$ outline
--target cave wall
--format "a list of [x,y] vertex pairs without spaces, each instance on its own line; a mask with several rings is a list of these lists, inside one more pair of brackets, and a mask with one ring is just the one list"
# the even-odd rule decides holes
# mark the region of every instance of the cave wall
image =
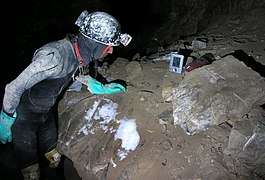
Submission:
[[246,16],[251,13],[254,15],[257,8],[264,14],[265,0],[225,0],[221,1],[215,0],[169,0],[165,1],[161,0],[137,0],[131,1],[115,0],[111,1],[103,0],[82,0],[76,1],[72,0],[66,1],[58,0],[54,1],[50,0],[39,0],[26,3],[22,1],[8,1],[3,8],[8,12],[2,22],[4,32],[2,38],[5,43],[3,48],[2,59],[8,59],[6,62],[8,67],[12,67],[12,70],[5,69],[1,71],[2,75],[9,78],[4,78],[1,82],[1,94],[3,94],[5,84],[9,82],[17,76],[30,62],[33,54],[36,49],[48,42],[63,38],[68,33],[78,33],[78,29],[74,23],[79,14],[85,9],[89,11],[105,11],[114,15],[122,25],[122,31],[132,35],[133,39],[130,45],[126,47],[117,47],[114,52],[116,57],[124,57],[130,60],[139,51],[142,56],[148,54],[156,53],[158,48],[167,46],[184,36],[189,36],[201,33],[214,24],[220,27],[227,25],[225,20],[237,15]]
[[66,1],[59,0],[55,1],[48,0],[40,0],[29,3],[20,2],[14,3],[10,2],[6,7],[15,13],[10,14],[6,21],[7,29],[7,33],[12,32],[12,35],[9,48],[21,58],[27,59],[31,57],[32,52],[38,47],[49,41],[55,40],[61,38],[67,33],[77,33],[78,30],[74,23],[80,12],[86,9],[89,11],[105,11],[110,13],[116,17],[122,26],[122,30],[127,32],[133,36],[132,44],[125,49],[126,53],[130,53],[127,49],[136,52],[145,49],[145,45],[155,37],[161,45],[168,45],[182,37],[196,34],[201,32],[213,23],[218,23],[220,19],[229,18],[229,15],[238,14],[244,15],[257,8],[264,8],[265,4],[264,0],[225,0],[221,1],[215,0],[170,0],[166,1],[160,0],[147,0],[143,1],[137,0],[125,2],[121,0],[110,1],[104,0],[81,0],[77,2],[72,0]]
[[211,26],[226,26],[227,19],[231,19],[235,16],[240,16],[244,17],[252,12],[257,12],[257,8],[261,10],[265,8],[265,1],[261,0],[225,0],[221,1],[215,0],[182,0],[178,1],[170,0],[165,2],[161,0],[153,1],[151,8],[154,10],[161,8],[159,15],[163,16],[163,25],[154,32],[154,36],[158,41],[160,45],[165,46],[169,45],[173,42],[184,36],[195,35],[201,33]]

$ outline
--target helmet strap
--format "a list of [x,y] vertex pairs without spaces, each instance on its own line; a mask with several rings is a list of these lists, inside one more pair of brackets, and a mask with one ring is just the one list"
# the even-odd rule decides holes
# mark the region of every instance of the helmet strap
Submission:
[[102,58],[102,57],[106,55],[111,48],[114,48],[111,46],[107,46],[102,53],[100,57]]

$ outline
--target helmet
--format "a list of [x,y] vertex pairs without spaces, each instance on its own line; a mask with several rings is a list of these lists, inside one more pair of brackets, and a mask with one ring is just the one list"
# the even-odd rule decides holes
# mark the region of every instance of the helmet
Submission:
[[[128,38],[126,35],[128,34],[121,34],[121,30],[120,25],[116,19],[114,17],[107,13],[103,12],[97,12],[89,13],[85,9],[81,14],[76,21],[75,24],[79,26],[79,30],[81,34],[82,34],[86,37],[96,41],[103,44],[111,46],[118,46],[121,42],[123,43],[124,35]],[[130,42],[131,38],[129,38]],[[128,41],[126,45],[129,43]]]

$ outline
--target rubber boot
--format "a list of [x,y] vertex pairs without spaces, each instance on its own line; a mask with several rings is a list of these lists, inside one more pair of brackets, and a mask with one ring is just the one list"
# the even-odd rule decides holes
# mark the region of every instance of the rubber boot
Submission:
[[21,170],[22,174],[24,178],[24,180],[38,180],[40,176],[40,173],[39,164],[37,163],[34,164],[29,166]]
[[45,156],[49,161],[50,162],[49,165],[50,168],[54,168],[58,167],[59,163],[60,163],[61,155],[56,149],[55,147],[54,149],[46,153],[45,152]]

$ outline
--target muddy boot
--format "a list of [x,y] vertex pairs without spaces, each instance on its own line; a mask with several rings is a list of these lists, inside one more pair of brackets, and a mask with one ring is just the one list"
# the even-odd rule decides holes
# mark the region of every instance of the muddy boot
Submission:
[[24,178],[24,180],[38,180],[40,176],[40,173],[39,164],[37,163],[34,164],[29,166],[21,170],[22,174]]
[[46,153],[45,152],[45,156],[49,161],[50,162],[49,165],[50,168],[54,168],[58,167],[59,163],[60,163],[61,155],[55,148],[54,149]]

